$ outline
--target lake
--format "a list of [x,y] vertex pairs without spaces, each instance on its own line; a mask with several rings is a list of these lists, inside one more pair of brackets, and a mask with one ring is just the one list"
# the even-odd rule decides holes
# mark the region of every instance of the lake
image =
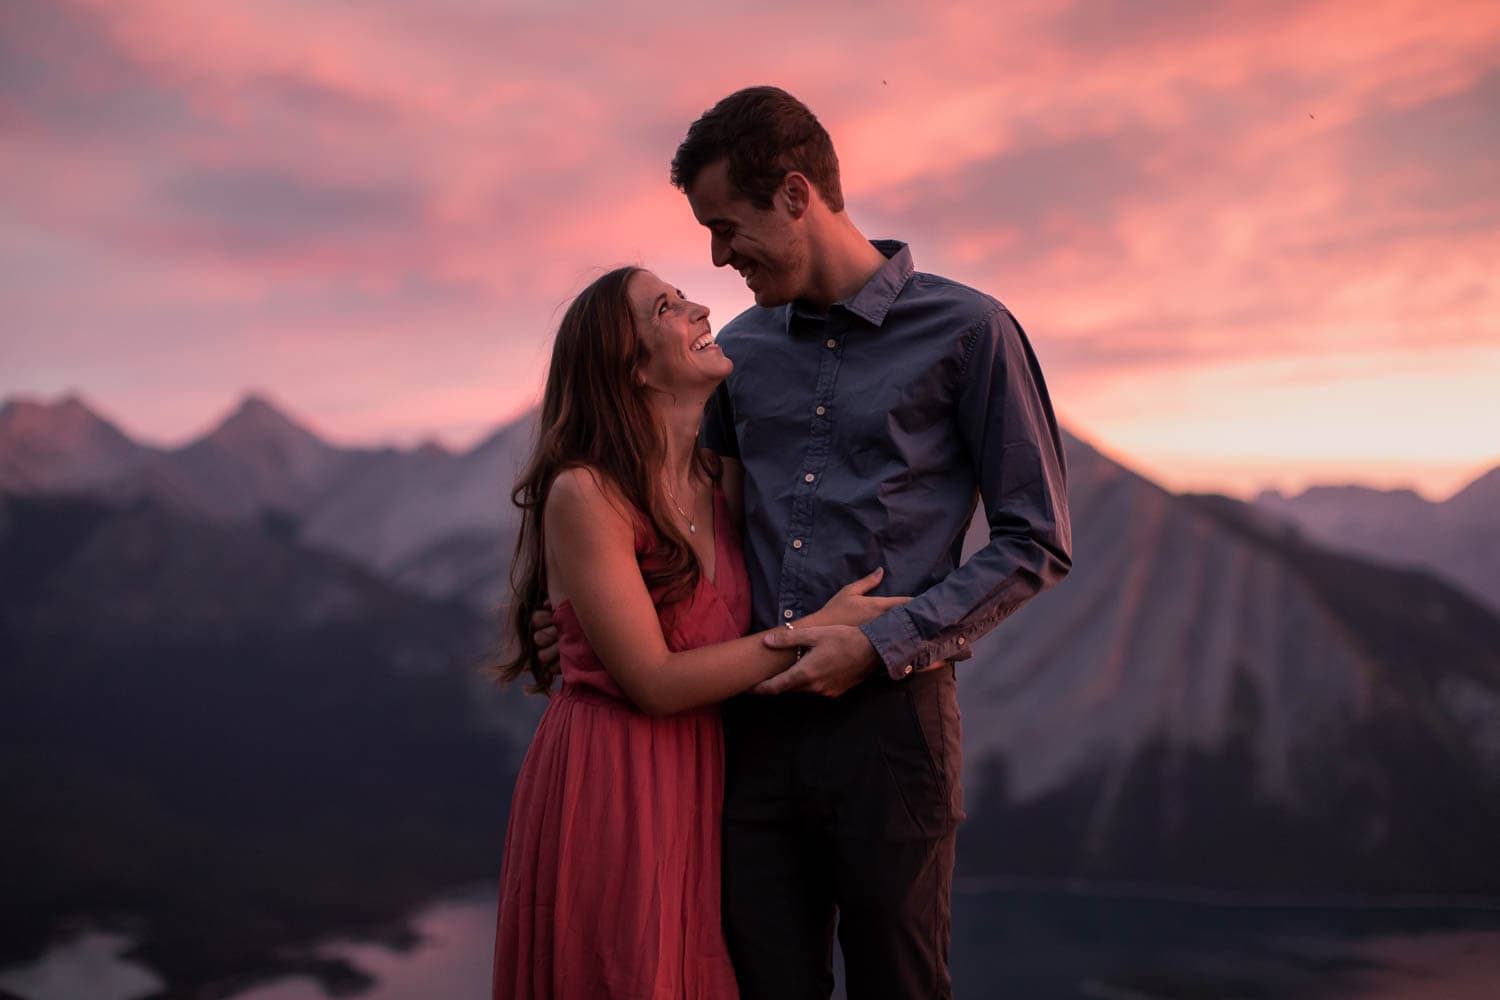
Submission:
[[[1500,902],[1378,900],[1299,902],[1096,886],[1071,888],[989,880],[964,882],[955,891],[953,961],[956,991],[959,997],[1015,997],[1027,1000],[1187,1000],[1191,998],[1339,998],[1350,1000],[1491,1000],[1500,995]],[[328,941],[319,951],[348,958],[377,980],[365,1000],[461,1000],[488,996],[495,902],[492,888],[446,898],[427,907],[413,920],[421,942],[406,952],[359,942]],[[89,934],[61,944],[27,968],[0,971],[0,987],[26,1000],[133,1000],[159,987],[149,972],[117,958],[129,943],[119,935]],[[286,978],[237,994],[234,1000],[326,1000],[311,979]]]

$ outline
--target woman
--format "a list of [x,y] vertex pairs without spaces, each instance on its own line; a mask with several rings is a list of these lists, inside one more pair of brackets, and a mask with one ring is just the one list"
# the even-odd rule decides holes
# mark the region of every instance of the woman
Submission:
[[[544,396],[536,450],[513,495],[524,514],[512,576],[519,655],[501,669],[507,681],[530,671],[537,691],[550,692],[560,665],[563,685],[544,713],[515,787],[503,858],[493,994],[497,998],[723,998],[737,995],[718,916],[723,747],[717,704],[790,666],[792,654],[764,647],[760,635],[744,636],[750,620],[749,593],[737,530],[739,497],[721,487],[716,460],[696,446],[703,406],[733,365],[713,342],[707,311],[648,271],[626,267],[601,276],[572,302],[559,327]],[[863,623],[903,600],[864,596],[880,580],[878,572],[848,586],[800,625]],[[559,665],[537,659],[530,614],[550,600],[559,637]]]

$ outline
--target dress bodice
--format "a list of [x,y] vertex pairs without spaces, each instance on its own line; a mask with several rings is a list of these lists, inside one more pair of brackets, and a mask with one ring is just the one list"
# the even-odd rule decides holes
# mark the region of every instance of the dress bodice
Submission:
[[[723,493],[716,483],[713,490],[715,565],[715,579],[702,574],[691,597],[667,605],[653,592],[663,635],[670,651],[679,652],[734,639],[747,633],[750,623],[750,595],[738,529],[733,523]],[[590,647],[570,601],[563,601],[554,609],[553,618],[558,631],[561,676],[564,684],[592,688],[615,698],[628,700]],[[634,540],[637,557],[644,565],[657,543],[655,532],[639,518]]]

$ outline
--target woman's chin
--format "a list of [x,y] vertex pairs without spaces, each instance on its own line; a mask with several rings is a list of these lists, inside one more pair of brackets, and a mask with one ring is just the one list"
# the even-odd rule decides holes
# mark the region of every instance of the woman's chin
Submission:
[[723,381],[733,369],[733,363],[716,344],[705,349],[699,353],[709,356],[700,358],[700,367],[708,377],[712,378],[715,384]]

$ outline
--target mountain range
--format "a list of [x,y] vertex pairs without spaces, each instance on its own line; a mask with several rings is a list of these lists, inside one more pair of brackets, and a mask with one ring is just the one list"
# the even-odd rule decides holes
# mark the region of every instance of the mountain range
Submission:
[[1256,505],[1285,519],[1318,543],[1362,554],[1378,561],[1427,569],[1456,583],[1500,612],[1500,466],[1477,478],[1445,501],[1433,502],[1410,490],[1381,491],[1359,486],[1318,486],[1291,497],[1269,490],[1256,497]]
[[[336,448],[261,397],[250,397],[208,436],[170,451],[137,444],[75,398],[0,407],[0,655],[0,738],[6,799],[32,820],[4,834],[6,882],[22,887],[0,906],[6,938],[32,947],[80,913],[146,913],[143,954],[177,986],[247,981],[269,966],[306,970],[333,987],[358,985],[357,970],[321,966],[307,948],[321,934],[391,935],[413,898],[494,874],[508,784],[540,703],[483,685],[472,667],[497,642],[496,607],[515,524],[507,490],[531,440],[530,417],[505,425],[469,451]],[[1333,548],[1272,503],[1170,494],[1075,436],[1066,435],[1075,553],[1073,573],[982,640],[960,670],[969,819],[961,829],[960,874],[1124,880],[1258,891],[1500,894],[1500,626],[1493,607],[1433,571]],[[1489,474],[1459,508],[1484,525]],[[216,906],[234,915],[208,933]]]
[[[249,394],[207,434],[178,448],[164,449],[135,442],[73,394],[49,403],[20,398],[0,403],[0,491],[53,493],[84,492],[116,499],[147,497],[214,519],[247,520],[274,512],[312,544],[340,552],[386,576],[436,597],[458,596],[487,609],[503,596],[503,569],[519,521],[508,497],[511,484],[529,449],[535,413],[503,425],[467,451],[455,454],[432,442],[415,448],[344,448],[329,444],[262,394]],[[1382,491],[1359,486],[1316,486],[1292,497],[1265,490],[1253,504],[1318,545],[1363,555],[1378,563],[1425,568],[1500,611],[1500,469],[1498,465],[1443,502],[1430,501],[1410,490]],[[1068,435],[1070,453],[1081,443]]]
[[381,574],[437,597],[461,596],[481,606],[492,606],[501,595],[510,542],[518,524],[509,501],[509,488],[530,441],[531,417],[501,427],[467,452],[454,454],[432,443],[412,449],[334,447],[260,395],[250,394],[206,435],[169,450],[136,443],[73,395],[49,404],[21,398],[0,405],[0,491],[54,493],[82,492],[114,500],[150,498],[188,513],[220,521],[251,521],[270,513],[310,544],[343,554]]

